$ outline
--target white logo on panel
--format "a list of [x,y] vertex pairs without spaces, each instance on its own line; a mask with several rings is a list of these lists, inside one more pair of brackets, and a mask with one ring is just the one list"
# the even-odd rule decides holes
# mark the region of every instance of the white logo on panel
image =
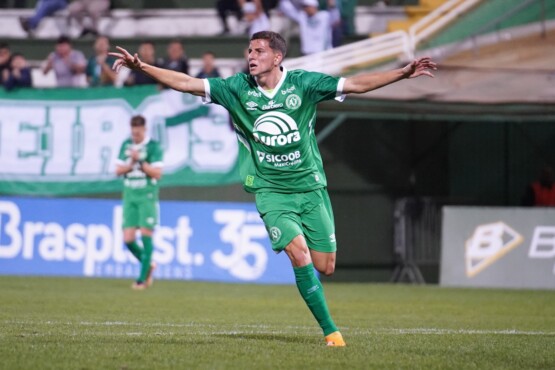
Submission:
[[510,251],[519,245],[523,241],[523,237],[517,232],[503,222],[497,222],[478,226],[471,237],[466,241],[465,248],[465,254],[466,276],[473,277],[495,262]]

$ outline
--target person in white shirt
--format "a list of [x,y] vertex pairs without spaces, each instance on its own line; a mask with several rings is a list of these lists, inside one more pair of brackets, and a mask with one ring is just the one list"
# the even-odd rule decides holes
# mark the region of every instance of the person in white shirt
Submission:
[[244,18],[248,25],[248,31],[249,37],[258,32],[262,31],[266,31],[270,30],[270,21],[264,9],[260,0],[253,0],[249,2],[245,2],[242,6],[242,10]]
[[329,11],[319,10],[319,5],[318,0],[301,0],[302,9],[298,9],[290,0],[281,0],[279,4],[279,10],[299,25],[299,30],[301,45],[301,54],[306,55],[316,53],[332,48],[332,23],[335,21]]

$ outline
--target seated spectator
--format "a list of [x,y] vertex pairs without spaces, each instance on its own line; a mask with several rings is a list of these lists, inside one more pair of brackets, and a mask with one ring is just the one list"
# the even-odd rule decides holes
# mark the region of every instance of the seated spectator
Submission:
[[[98,23],[102,15],[107,13],[110,8],[110,0],[73,0],[68,7],[70,20],[75,19],[81,28],[82,30],[80,37],[90,34],[94,36],[99,36],[98,27]],[[87,25],[84,22],[86,16],[88,16],[91,24]]]
[[95,55],[89,58],[86,71],[87,79],[89,86],[104,86],[113,85],[117,77],[117,73],[112,68],[115,58],[108,55],[110,48],[110,44],[109,39],[105,36],[100,36],[95,39],[94,48]]
[[32,87],[31,69],[28,67],[27,62],[23,55],[18,53],[13,53],[11,60],[10,69],[4,69],[3,71],[2,82],[5,89],[9,91],[15,88],[22,87]]
[[163,61],[162,66],[164,68],[188,74],[189,67],[189,63],[184,48],[182,44],[179,40],[172,40],[169,44],[167,48],[167,57]]
[[35,9],[35,13],[32,17],[28,18],[21,17],[19,20],[22,28],[28,33],[31,34],[35,31],[42,19],[53,14],[58,11],[67,8],[67,0],[39,0],[37,4]]
[[216,3],[216,7],[223,29],[222,34],[229,34],[230,32],[229,26],[227,21],[227,17],[230,12],[235,15],[238,21],[242,20],[243,15],[241,9],[241,4],[236,0],[218,0]]
[[3,74],[4,70],[8,70],[10,69],[11,57],[12,57],[10,48],[8,44],[6,43],[0,43],[0,82],[3,82]]
[[219,71],[215,66],[215,54],[209,51],[204,53],[202,57],[202,61],[203,65],[201,71],[195,76],[198,78],[206,78],[221,77]]
[[43,68],[43,73],[46,74],[53,69],[55,74],[58,87],[82,87],[84,84],[87,61],[83,53],[77,50],[73,50],[71,42],[69,38],[65,36],[61,36],[57,41],[54,52],[50,53]]
[[270,30],[270,21],[267,15],[262,6],[261,0],[254,0],[249,2],[245,2],[242,7],[244,18],[248,25],[248,31],[249,37],[257,32]]
[[[155,52],[155,48],[153,43],[149,41],[146,41],[141,43],[138,49],[138,56],[142,61],[160,68],[162,62],[156,59]],[[145,74],[141,72],[133,70],[130,74],[125,83],[125,85],[130,86],[134,85],[157,84],[158,82]]]

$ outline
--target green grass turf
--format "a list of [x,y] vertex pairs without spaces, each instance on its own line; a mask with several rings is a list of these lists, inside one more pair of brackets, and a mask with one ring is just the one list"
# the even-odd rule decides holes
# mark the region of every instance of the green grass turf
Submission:
[[293,286],[266,286],[169,281],[157,281],[149,291],[130,291],[130,280],[0,277],[0,369],[337,369],[555,369],[555,291],[452,289],[424,286],[326,283],[325,287],[331,311],[348,344],[345,348],[326,347],[320,330]]

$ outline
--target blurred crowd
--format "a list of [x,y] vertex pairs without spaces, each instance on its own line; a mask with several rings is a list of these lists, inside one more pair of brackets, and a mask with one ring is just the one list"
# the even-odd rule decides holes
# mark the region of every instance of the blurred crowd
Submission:
[[[222,35],[230,34],[230,28],[228,22],[228,17],[234,17],[240,22],[244,22],[247,26],[247,33],[251,35],[257,32],[270,29],[270,11],[275,8],[279,14],[288,18],[293,24],[298,26],[299,34],[301,41],[301,52],[306,55],[321,51],[341,45],[344,35],[350,35],[355,34],[354,19],[357,0],[216,0],[216,7],[222,27]],[[287,36],[292,27],[287,27],[283,30],[278,30]]]
[[[60,36],[55,42],[53,49],[40,65],[43,74],[53,73],[57,87],[129,86],[157,83],[146,75],[130,71],[121,77],[111,69],[114,59],[107,54],[111,48],[109,37],[99,33],[98,24],[100,17],[108,16],[113,6],[112,0],[39,0],[35,8],[34,14],[27,18],[20,18],[21,27],[31,36],[44,18],[52,15],[60,10],[67,9],[68,18],[80,27],[79,37],[94,37],[93,47],[88,56],[81,51],[74,49],[72,41],[68,36]],[[245,28],[245,32],[250,36],[257,32],[271,29],[270,12],[286,18],[290,22],[284,30],[279,30],[287,39],[290,35],[291,29],[297,27],[303,56],[315,53],[340,45],[345,35],[354,34],[354,11],[357,0],[215,0],[214,4],[221,24],[221,35],[230,34],[229,17],[235,17]],[[7,91],[20,87],[33,87],[31,67],[22,53],[13,52],[7,43],[0,43],[0,82]],[[147,41],[142,42],[137,51],[141,59],[150,64],[189,74],[189,62],[182,42],[177,39],[169,43],[164,57],[157,57],[154,43]],[[196,77],[201,78],[222,76],[217,68],[216,55],[211,51],[206,51],[202,56],[202,66]]]
[[[52,71],[55,77],[57,87],[92,87],[118,85],[118,74],[111,69],[115,59],[107,54],[111,50],[110,39],[106,36],[97,36],[94,42],[92,50],[88,58],[80,51],[73,48],[71,39],[65,36],[60,36],[55,43],[54,49],[41,64],[41,73],[46,74]],[[5,89],[9,91],[17,87],[32,87],[32,77],[31,70],[24,56],[19,53],[12,53],[10,46],[5,43],[0,43],[0,80]],[[185,52],[185,48],[180,40],[176,39],[169,42],[164,59],[156,57],[154,44],[149,41],[145,41],[140,44],[137,53],[142,60],[153,65],[189,74],[189,62]],[[220,75],[215,65],[215,55],[211,52],[206,52],[203,57],[203,67],[196,77],[219,77]],[[133,71],[126,71],[122,84],[126,86],[156,84],[154,80],[144,74]]]

